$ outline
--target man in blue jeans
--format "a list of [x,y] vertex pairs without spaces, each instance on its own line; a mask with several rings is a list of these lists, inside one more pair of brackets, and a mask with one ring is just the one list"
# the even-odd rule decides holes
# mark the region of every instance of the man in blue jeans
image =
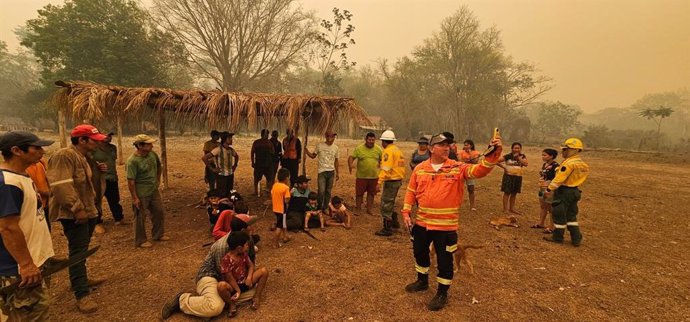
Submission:
[[339,166],[338,162],[339,150],[338,146],[333,143],[337,135],[337,134],[329,130],[325,134],[326,141],[318,144],[315,151],[312,153],[305,146],[305,154],[313,159],[318,157],[318,165],[317,169],[318,173],[318,177],[317,181],[318,185],[318,199],[319,207],[326,212],[331,197],[331,193],[334,182],[335,181],[339,180]]

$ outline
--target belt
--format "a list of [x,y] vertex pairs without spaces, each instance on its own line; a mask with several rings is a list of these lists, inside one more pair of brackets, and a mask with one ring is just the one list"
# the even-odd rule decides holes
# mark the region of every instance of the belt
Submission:
[[571,190],[574,189],[578,189],[577,185],[576,187],[562,186],[561,186],[557,189]]

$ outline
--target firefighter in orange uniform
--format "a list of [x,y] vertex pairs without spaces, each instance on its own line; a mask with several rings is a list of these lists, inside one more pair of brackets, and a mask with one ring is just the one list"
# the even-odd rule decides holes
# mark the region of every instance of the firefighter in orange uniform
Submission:
[[[430,267],[429,245],[433,242],[436,251],[438,271],[437,277],[438,287],[437,293],[428,304],[428,308],[433,311],[441,310],[447,304],[447,293],[453,277],[453,254],[457,249],[457,234],[459,213],[463,198],[465,181],[469,179],[480,178],[489,174],[498,160],[502,151],[500,137],[496,138],[490,143],[496,147],[492,153],[488,155],[476,165],[456,161],[449,159],[449,150],[453,140],[441,134],[437,134],[430,140],[431,158],[418,165],[412,173],[405,197],[402,213],[405,223],[412,235],[417,281],[406,286],[406,291],[411,293],[427,290],[429,286],[428,278]],[[416,216],[416,222],[412,223],[410,216],[410,212],[414,204],[418,204],[418,210]]]

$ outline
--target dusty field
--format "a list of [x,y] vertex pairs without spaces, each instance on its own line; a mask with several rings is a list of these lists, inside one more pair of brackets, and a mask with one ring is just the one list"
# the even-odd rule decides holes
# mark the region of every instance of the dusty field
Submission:
[[[458,321],[547,320],[589,321],[690,320],[690,262],[688,254],[690,222],[684,209],[690,202],[690,189],[686,182],[690,175],[687,157],[666,160],[663,156],[590,153],[584,155],[593,172],[584,187],[579,220],[584,236],[583,245],[577,249],[569,245],[552,245],[541,240],[543,233],[528,227],[538,219],[537,172],[540,162],[539,148],[528,148],[526,153],[530,162],[516,208],[525,214],[520,219],[521,228],[508,228],[498,231],[488,226],[489,217],[501,213],[500,168],[478,183],[478,212],[472,215],[464,204],[460,232],[460,243],[485,246],[469,253],[476,272],[472,275],[464,268],[455,276],[448,307],[440,312],[428,312],[425,307],[436,287],[423,294],[405,294],[404,286],[415,279],[414,264],[409,237],[401,235],[385,238],[373,236],[381,222],[378,216],[363,215],[355,217],[352,231],[332,228],[325,232],[313,231],[322,241],[318,242],[301,233],[292,234],[293,242],[278,251],[263,244],[258,261],[272,271],[261,310],[240,309],[238,320],[265,321],[401,321],[434,320]],[[203,137],[173,137],[169,142],[171,188],[163,193],[167,212],[166,229],[173,239],[145,250],[133,248],[133,226],[113,226],[110,215],[105,213],[107,234],[95,236],[92,243],[102,245],[101,250],[88,261],[89,273],[109,280],[92,294],[102,306],[95,314],[83,315],[76,312],[66,272],[61,272],[53,280],[51,309],[53,321],[156,321],[164,301],[181,289],[193,289],[196,271],[207,250],[202,244],[210,240],[205,211],[186,206],[197,201],[205,191],[199,158]],[[251,168],[247,159],[252,138],[237,138],[235,144],[241,156],[236,186],[250,201],[250,213],[262,215],[264,202],[251,196]],[[346,173],[345,154],[360,142],[338,139],[341,150],[341,179],[333,190],[351,204],[354,192],[354,176]],[[66,255],[66,241],[57,224],[53,234],[57,254]],[[273,217],[267,212],[256,225],[263,238],[269,238],[268,228]],[[132,219],[126,184],[120,181],[126,220]],[[171,321],[192,321],[197,319],[176,313]],[[308,160],[309,174],[315,179],[316,161]],[[406,155],[415,147],[412,143],[401,144]],[[133,150],[125,144],[126,156]]]

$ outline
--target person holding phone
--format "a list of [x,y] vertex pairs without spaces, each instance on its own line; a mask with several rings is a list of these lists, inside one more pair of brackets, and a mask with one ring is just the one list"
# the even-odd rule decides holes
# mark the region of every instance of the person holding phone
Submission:
[[[447,295],[454,275],[453,253],[458,249],[457,236],[459,213],[463,200],[465,180],[484,177],[489,174],[499,159],[502,149],[500,137],[494,138],[491,143],[495,150],[477,164],[470,164],[449,159],[449,154],[453,140],[442,134],[437,134],[430,139],[431,158],[421,163],[414,169],[407,188],[402,213],[405,225],[411,231],[417,280],[406,286],[405,290],[410,293],[423,292],[429,288],[430,256],[429,248],[432,241],[436,252],[438,271],[437,277],[438,287],[436,294],[427,305],[430,311],[440,311],[447,303]],[[415,222],[409,217],[414,204],[418,206]]]

